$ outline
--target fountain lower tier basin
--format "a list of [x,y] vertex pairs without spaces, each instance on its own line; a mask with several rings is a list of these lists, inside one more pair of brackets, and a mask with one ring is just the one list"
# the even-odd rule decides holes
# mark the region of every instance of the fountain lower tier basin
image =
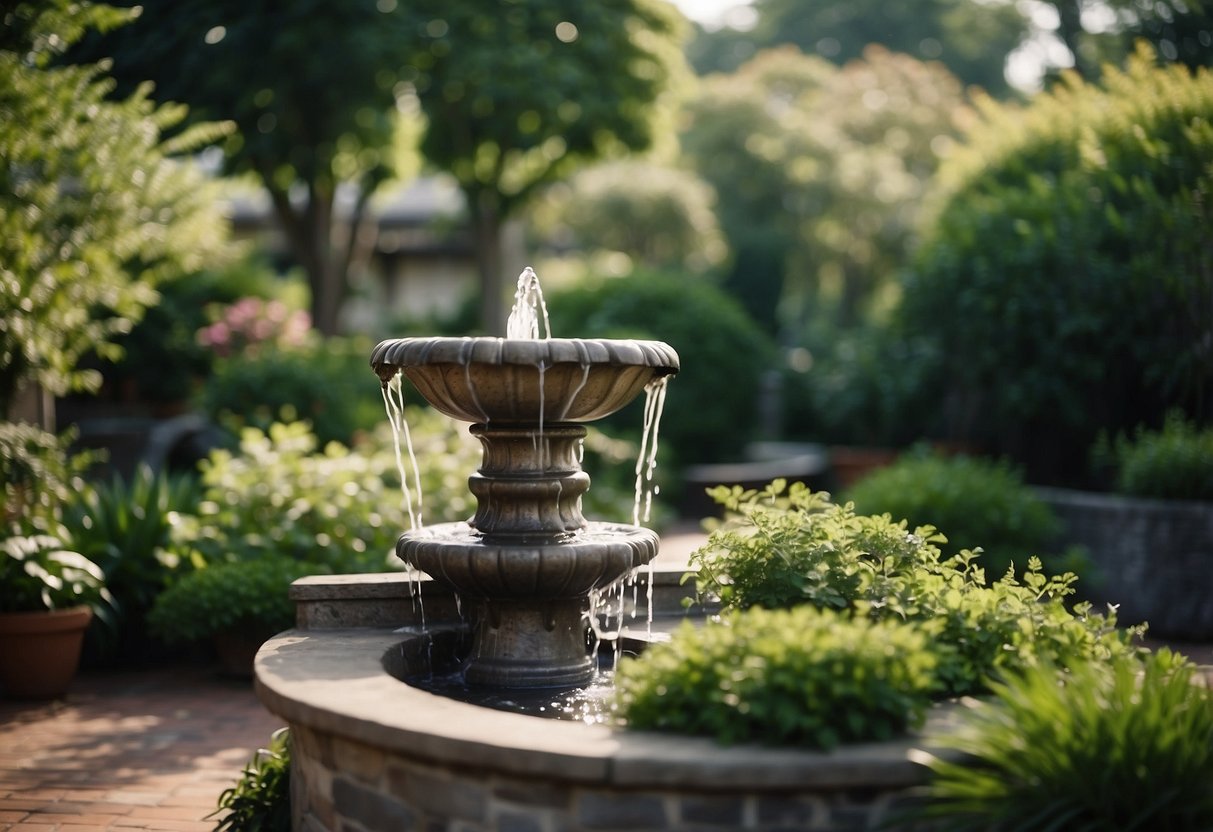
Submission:
[[397,556],[458,594],[468,605],[473,628],[471,650],[464,668],[464,679],[471,684],[523,688],[585,685],[594,675],[595,663],[588,651],[586,616],[590,593],[613,583],[657,556],[659,538],[649,529],[619,524],[590,523],[576,533],[545,541],[511,537],[501,541],[478,533],[466,523],[446,523],[405,532],[398,541]]
[[[402,574],[306,578],[293,587],[299,626],[264,644],[256,659],[256,687],[262,702],[290,725],[292,733],[292,809],[294,830],[445,830],[465,832],[504,832],[508,830],[676,830],[680,832],[705,829],[868,830],[882,827],[927,779],[927,769],[912,760],[924,741],[917,734],[889,742],[847,746],[828,753],[747,746],[722,747],[708,740],[546,719],[485,708],[431,694],[399,680],[430,647],[420,628],[420,602],[423,598],[429,631],[462,627],[452,595],[431,580],[412,585]],[[659,568],[654,572],[655,631],[690,614],[680,605],[691,589],[680,583],[684,569]],[[954,705],[933,710],[927,728],[937,728],[954,720]]]

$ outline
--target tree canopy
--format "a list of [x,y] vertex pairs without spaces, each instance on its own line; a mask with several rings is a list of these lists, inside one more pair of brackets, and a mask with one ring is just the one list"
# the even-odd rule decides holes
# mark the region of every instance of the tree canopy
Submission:
[[881,0],[755,0],[756,24],[752,31],[741,34],[727,28],[703,35],[708,40],[719,40],[718,48],[704,43],[696,48],[704,59],[725,60],[726,64],[712,68],[729,70],[747,56],[742,37],[759,50],[788,43],[839,65],[861,57],[866,47],[873,44],[923,60],[938,60],[966,85],[976,85],[997,96],[1009,92],[1004,70],[1008,55],[1029,35],[1028,21],[1016,4],[1005,0],[902,0],[892,3]]
[[98,375],[78,368],[79,359],[88,352],[113,355],[113,337],[127,330],[157,298],[154,286],[162,278],[195,270],[221,257],[226,245],[225,227],[218,213],[215,195],[197,170],[174,156],[222,134],[222,125],[201,125],[165,141],[163,135],[184,120],[183,107],[156,107],[142,86],[125,99],[110,98],[114,85],[102,65],[54,66],[52,60],[88,27],[118,25],[125,16],[108,8],[58,1],[15,4],[3,13],[0,41],[0,416],[8,416],[20,387],[33,381],[53,394],[98,386]]
[[255,174],[268,191],[294,257],[309,276],[313,324],[324,333],[335,332],[340,303],[346,293],[351,265],[364,253],[366,205],[376,187],[394,173],[393,134],[401,71],[413,43],[411,20],[393,2],[298,0],[287,3],[259,0],[137,0],[142,10],[135,22],[85,46],[77,57],[111,56],[124,90],[151,79],[156,100],[187,103],[192,119],[231,119],[237,128],[223,145],[227,172]]
[[603,0],[589,4],[575,0],[515,0],[487,6],[472,0],[419,0],[408,5],[420,43],[409,51],[409,79],[428,123],[421,145],[426,160],[455,176],[465,196],[473,225],[482,287],[482,321],[490,332],[504,327],[503,271],[525,266],[501,262],[501,224],[541,186],[560,178],[582,162],[650,147],[655,137],[656,106],[675,78],[680,65],[680,17],[664,0]]
[[721,223],[736,258],[726,282],[760,322],[794,339],[813,314],[833,313],[841,323],[851,324],[870,313],[912,247],[927,182],[958,134],[966,102],[959,83],[941,66],[870,46],[862,59],[839,69],[820,58],[787,47],[763,52],[735,73],[708,77],[689,108],[683,147],[698,170],[722,194]]

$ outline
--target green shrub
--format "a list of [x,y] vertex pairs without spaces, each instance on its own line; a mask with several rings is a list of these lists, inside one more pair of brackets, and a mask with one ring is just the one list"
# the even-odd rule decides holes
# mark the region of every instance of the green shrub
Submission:
[[1068,609],[1064,600],[1073,593],[1074,575],[1044,576],[1039,559],[1030,557],[1020,578],[1010,572],[988,586],[978,553],[966,551],[945,559],[937,546],[947,540],[928,525],[908,531],[905,521],[895,522],[887,516],[856,515],[853,506],[833,504],[825,494],[811,492],[802,484],[776,481],[761,492],[719,487],[710,494],[735,516],[710,535],[706,545],[690,555],[700,593],[718,597],[725,608],[791,608],[806,604],[820,608],[847,609],[875,618],[918,622],[929,634],[939,659],[936,674],[939,692],[953,694],[983,690],[987,679],[1000,670],[1028,666],[1044,661],[1064,665],[1071,661],[1132,652],[1129,642],[1137,631],[1117,631],[1114,614],[1094,615],[1087,603]]
[[[386,426],[352,449],[332,441],[321,450],[306,423],[272,424],[268,433],[245,427],[237,454],[220,448],[202,463],[203,498],[195,515],[183,517],[174,532],[174,549],[179,555],[211,563],[255,559],[271,554],[328,565],[336,571],[383,570],[398,536],[409,525],[391,439]],[[472,500],[465,479],[479,460],[478,442],[458,431],[452,422],[430,411],[410,408],[407,415],[422,477],[425,519],[463,519],[471,514]],[[413,490],[413,476],[409,469],[409,487]]]
[[250,426],[266,430],[276,421],[304,419],[311,423],[321,444],[331,441],[350,443],[358,433],[371,430],[385,419],[379,384],[368,364],[372,345],[363,339],[330,338],[310,341],[299,347],[264,349],[251,354],[238,354],[217,360],[199,395],[199,408],[215,421],[239,427]]
[[219,808],[214,815],[221,815],[214,832],[291,832],[290,795],[290,758],[291,746],[289,729],[281,728],[273,734],[268,747],[260,749],[243,771],[236,785],[224,791],[219,798]]
[[[704,281],[638,272],[630,277],[605,280],[554,293],[547,299],[554,335],[561,337],[618,337],[655,339],[669,343],[680,355],[682,370],[670,384],[660,435],[663,459],[676,465],[735,456],[752,433],[762,372],[773,365],[773,345],[735,301]],[[639,402],[602,424],[638,434],[641,421]]]
[[200,497],[196,478],[189,476],[171,476],[164,472],[154,474],[149,468],[141,467],[129,482],[118,476],[82,491],[78,498],[65,507],[63,521],[71,546],[98,564],[105,575],[106,584],[115,600],[115,629],[102,635],[97,647],[104,659],[138,659],[138,654],[146,645],[142,643],[145,617],[159,593],[166,588],[179,565],[179,558],[169,550],[173,527],[183,515],[194,511]]
[[[352,449],[333,441],[318,451],[316,439],[305,423],[273,424],[267,434],[255,428],[244,429],[238,453],[217,449],[201,464],[203,493],[195,514],[181,515],[173,527],[170,553],[197,571],[186,571],[156,598],[150,618],[154,631],[167,639],[190,640],[207,636],[247,619],[261,623],[258,634],[267,636],[290,625],[293,615],[287,596],[289,584],[301,575],[377,571],[404,566],[394,556],[395,541],[409,523],[388,425]],[[479,458],[479,443],[434,411],[409,408],[407,414],[422,480],[424,520],[464,519],[471,514],[472,500],[465,481]],[[249,584],[259,587],[254,594],[247,591]]]
[[962,764],[931,760],[935,776],[928,789],[931,799],[921,812],[942,830],[992,830],[1034,832],[1041,829],[1200,832],[1213,827],[1213,694],[1207,686],[1194,682],[1194,666],[1163,649],[1142,661],[1123,656],[1110,663],[1081,663],[1064,672],[1042,665],[994,684],[993,700],[973,704],[960,728],[933,738],[939,746],[960,751],[973,758]]
[[617,709],[628,727],[712,736],[722,743],[753,741],[768,744],[799,745],[828,749],[842,742],[887,739],[922,720],[933,683],[934,659],[923,632],[893,621],[880,622],[802,607],[785,611],[750,610],[731,613],[698,629],[686,622],[669,642],[651,645],[639,658],[622,661],[615,675]]
[[1213,420],[1213,365],[1208,352],[1213,287],[1213,249],[1208,243],[1213,214],[1213,78],[1206,69],[1193,74],[1181,66],[1155,67],[1150,54],[1138,53],[1125,72],[1107,68],[1098,87],[1072,77],[1022,108],[988,102],[963,148],[949,158],[938,174],[941,208],[907,280],[899,313],[899,336],[923,357],[930,393],[946,415],[954,437],[974,440],[1025,465],[1032,481],[1073,482],[1087,470],[1085,454],[1101,431],[1125,432],[1140,424],[1159,424],[1168,408],[1179,407],[1197,420]]
[[324,574],[332,570],[327,564],[308,563],[281,556],[267,556],[260,559],[205,566],[182,576],[158,597],[147,619],[150,631],[169,644],[205,640],[222,633],[239,633],[253,639],[263,640],[294,625],[294,603],[288,597],[288,587],[295,579],[313,574]]
[[1195,424],[1187,422],[1178,412],[1171,412],[1160,431],[1149,431],[1139,428],[1131,442],[1122,435],[1113,443],[1103,436],[1094,449],[1095,462],[1113,470],[1115,489],[1120,493],[1136,496],[1172,499],[1213,500],[1213,428],[1199,429]]
[[[1050,509],[1024,483],[1021,475],[1007,463],[960,456],[949,457],[919,453],[904,455],[891,466],[872,473],[853,486],[846,495],[854,504],[857,512],[865,514],[884,514],[906,519],[910,527],[929,525],[946,530],[948,542],[940,547],[947,557],[965,549],[982,548],[981,562],[988,575],[1002,575],[1015,562],[1022,567],[1028,554],[1046,555],[1045,550],[1059,530],[1058,522]],[[1055,559],[1044,557],[1047,566]]]

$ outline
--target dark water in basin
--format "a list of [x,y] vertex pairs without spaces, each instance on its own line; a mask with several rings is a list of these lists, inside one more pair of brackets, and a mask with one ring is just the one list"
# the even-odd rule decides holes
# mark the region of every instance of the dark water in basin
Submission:
[[566,689],[500,689],[466,685],[460,672],[422,678],[409,678],[404,681],[410,685],[444,697],[488,708],[544,718],[583,722],[587,724],[599,724],[611,721],[610,701],[613,695],[613,670],[605,669],[598,672],[592,682],[586,687]]
[[[538,717],[597,724],[610,722],[615,652],[607,647],[599,651],[599,668],[594,678],[587,686],[571,688],[508,689],[469,685],[463,679],[461,665],[469,645],[468,633],[462,629],[447,629],[418,634],[394,647],[384,658],[384,666],[390,674],[413,687],[458,701],[489,708]],[[625,645],[624,655],[634,654],[635,650]]]

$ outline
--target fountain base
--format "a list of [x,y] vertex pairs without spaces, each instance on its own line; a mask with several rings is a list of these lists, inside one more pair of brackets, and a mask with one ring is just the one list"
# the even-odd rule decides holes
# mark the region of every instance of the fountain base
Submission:
[[654,531],[636,526],[595,522],[558,540],[496,539],[480,534],[465,523],[446,523],[405,532],[398,541],[397,552],[402,560],[423,571],[473,605],[473,630],[471,651],[463,671],[468,684],[496,687],[528,688],[581,686],[591,681],[595,668],[586,638],[590,593],[608,586],[656,557],[659,539]]

